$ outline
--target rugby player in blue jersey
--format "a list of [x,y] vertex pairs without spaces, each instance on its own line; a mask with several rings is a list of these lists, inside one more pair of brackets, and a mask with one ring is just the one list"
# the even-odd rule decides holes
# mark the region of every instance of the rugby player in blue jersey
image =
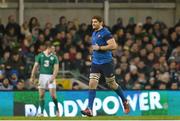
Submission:
[[112,50],[115,50],[117,47],[116,41],[115,40],[110,32],[107,28],[103,27],[103,21],[101,17],[99,16],[96,16],[92,17],[92,26],[94,31],[92,35],[92,51],[93,49],[92,56],[92,62],[90,75],[89,88],[89,96],[88,107],[84,110],[80,112],[84,115],[91,116],[93,116],[92,110],[93,108],[93,104],[96,94],[96,90],[101,74],[103,74],[104,75],[106,80],[105,81],[110,88],[115,91],[122,100],[124,108],[124,111],[126,114],[130,112],[130,110],[128,102],[123,93],[123,91],[120,86],[116,83],[114,72],[113,60],[112,55]]

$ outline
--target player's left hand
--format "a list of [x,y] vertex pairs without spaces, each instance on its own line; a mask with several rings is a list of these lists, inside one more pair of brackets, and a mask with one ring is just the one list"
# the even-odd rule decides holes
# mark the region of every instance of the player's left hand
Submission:
[[53,83],[55,79],[55,76],[52,75],[51,79],[50,79],[49,83]]
[[33,76],[31,76],[29,80],[33,85],[35,82],[35,77]]
[[92,49],[97,51],[97,49],[98,51],[100,47],[96,44],[97,45],[92,45]]

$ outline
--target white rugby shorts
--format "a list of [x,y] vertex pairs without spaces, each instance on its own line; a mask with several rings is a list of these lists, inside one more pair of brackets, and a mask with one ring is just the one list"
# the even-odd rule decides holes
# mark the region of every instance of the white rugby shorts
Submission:
[[56,83],[54,80],[51,84],[50,81],[52,80],[50,80],[52,76],[53,75],[44,74],[40,74],[39,77],[39,81],[38,88],[46,89],[55,88],[56,88]]

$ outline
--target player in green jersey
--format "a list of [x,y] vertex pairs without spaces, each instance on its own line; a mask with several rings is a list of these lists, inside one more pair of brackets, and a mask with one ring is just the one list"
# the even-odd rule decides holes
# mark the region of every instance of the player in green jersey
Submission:
[[59,114],[58,103],[56,93],[56,81],[55,79],[58,73],[59,69],[59,62],[57,57],[54,53],[54,47],[49,43],[45,45],[46,47],[46,49],[35,57],[35,61],[31,74],[31,75],[30,79],[33,83],[35,79],[35,74],[39,68],[39,74],[40,72],[39,78],[39,82],[38,86],[39,92],[39,104],[41,108],[41,113],[36,114],[39,116],[43,116],[44,104],[45,103],[44,100],[45,90],[48,88],[51,95],[53,101],[55,105],[56,112],[56,116],[57,116],[61,115]]

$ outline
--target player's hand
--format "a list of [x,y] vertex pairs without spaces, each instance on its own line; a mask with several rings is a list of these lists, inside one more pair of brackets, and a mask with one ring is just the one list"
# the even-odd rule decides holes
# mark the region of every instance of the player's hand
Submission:
[[55,81],[52,80],[49,80],[48,83],[51,84]]
[[49,82],[49,83],[53,83],[55,79],[55,76],[53,74]]
[[33,85],[35,82],[35,77],[30,77],[30,81]]
[[52,74],[51,80],[55,80],[55,76],[53,75]]
[[100,45],[99,47],[96,43],[96,45],[92,45],[92,49],[97,51],[98,50],[100,49]]

